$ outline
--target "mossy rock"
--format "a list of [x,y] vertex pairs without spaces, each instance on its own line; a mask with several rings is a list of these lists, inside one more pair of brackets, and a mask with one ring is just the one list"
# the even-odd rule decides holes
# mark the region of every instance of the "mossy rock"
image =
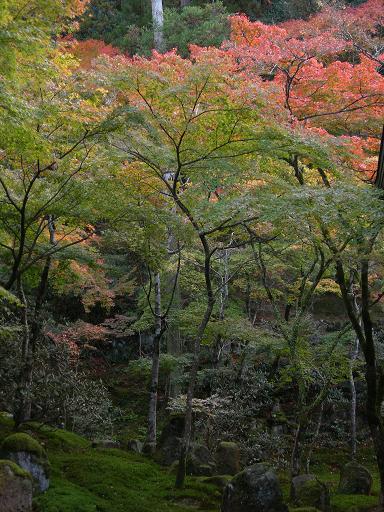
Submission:
[[5,438],[1,446],[1,450],[4,456],[16,463],[19,466],[30,473],[33,479],[35,493],[45,492],[49,486],[50,465],[45,452],[39,442],[26,433],[16,433]]
[[313,507],[325,512],[329,512],[330,508],[330,498],[327,486],[313,475],[307,474],[309,475],[300,475],[292,479],[292,495],[294,504],[298,507]]
[[283,498],[278,478],[271,468],[267,465],[259,463],[249,467],[236,475],[227,485],[224,490],[221,512],[288,512],[288,508],[283,502]]
[[223,474],[234,475],[240,472],[241,469],[240,464],[240,451],[239,447],[236,443],[223,441],[219,443],[216,451],[215,458],[219,474]]
[[31,477],[28,472],[25,471],[12,461],[6,460],[0,460],[0,508],[1,512],[30,512],[32,509],[32,482]]
[[45,456],[45,452],[43,448],[38,441],[29,435],[25,433],[15,433],[5,438],[1,446],[1,451],[9,453],[10,452],[25,452],[32,453],[40,458]]
[[340,481],[338,489],[338,494],[352,494],[369,495],[372,487],[373,479],[369,471],[362,465],[354,461],[353,461],[346,464],[341,470]]
[[6,459],[0,459],[0,473],[5,466],[8,466],[15,475],[20,477],[22,478],[26,478],[30,480],[32,479],[30,473],[19,466],[14,462],[10,460]]

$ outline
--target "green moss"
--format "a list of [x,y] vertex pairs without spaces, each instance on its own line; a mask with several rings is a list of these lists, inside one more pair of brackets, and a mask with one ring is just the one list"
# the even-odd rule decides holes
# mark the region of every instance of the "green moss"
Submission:
[[371,509],[377,506],[378,502],[378,496],[354,495],[337,495],[337,494],[331,497],[331,504],[333,512],[363,512]]
[[318,509],[314,507],[309,506],[307,507],[290,508],[290,510],[289,508],[290,512],[319,512],[319,510]]
[[1,446],[2,451],[7,452],[14,452],[23,451],[33,453],[41,458],[44,454],[44,451],[41,445],[34,438],[29,435],[25,433],[15,433],[5,438]]
[[84,449],[90,447],[90,442],[77,434],[61,429],[54,428],[46,425],[42,425],[36,422],[29,422],[26,427],[34,431],[37,437],[46,445],[48,452],[57,450],[68,451]]
[[8,466],[14,474],[20,477],[25,478],[31,479],[31,476],[29,472],[23,469],[14,462],[6,459],[0,459],[0,477],[1,475],[2,469],[6,466]]
[[169,474],[153,462],[137,454],[116,449],[96,449],[88,448],[80,451],[67,452],[60,450],[50,450],[50,459],[52,467],[51,485],[47,492],[35,499],[35,505],[40,512],[165,512],[185,512],[190,509],[181,503],[184,498],[196,501],[200,504],[200,511],[217,511],[220,500],[220,494],[214,486],[205,484],[195,478],[187,478],[186,487],[180,491],[174,491],[174,476]]
[[12,429],[14,425],[14,422],[12,416],[5,412],[0,412],[0,426]]

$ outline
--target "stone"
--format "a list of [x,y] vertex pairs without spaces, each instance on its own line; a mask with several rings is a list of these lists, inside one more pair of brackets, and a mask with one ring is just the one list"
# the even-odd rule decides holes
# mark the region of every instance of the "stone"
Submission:
[[235,474],[239,473],[241,468],[240,463],[240,451],[239,447],[236,443],[232,442],[221,442],[218,446],[216,451],[215,458],[217,466],[217,470],[219,474],[235,475]]
[[162,465],[169,466],[179,459],[181,449],[182,441],[181,437],[170,437],[163,440],[161,444],[159,444],[159,448],[156,453],[155,459]]
[[169,466],[179,459],[184,429],[184,415],[173,413],[170,417],[161,434],[158,444],[158,449],[156,453],[155,458],[159,463],[164,465]]
[[127,442],[127,449],[136,453],[142,453],[143,449],[143,445],[144,446],[142,442],[136,439],[132,439]]
[[36,440],[26,433],[16,433],[5,438],[1,446],[1,452],[3,457],[14,462],[32,476],[33,482],[33,487],[35,492],[45,492],[49,487],[49,465],[47,457],[43,448]]
[[0,508],[1,512],[32,512],[32,500],[33,488],[31,476],[24,470],[12,461],[8,460],[0,460]]
[[354,461],[353,461],[346,464],[341,470],[340,481],[338,491],[341,494],[360,494],[369,495],[370,493],[373,481],[372,476],[368,470],[360,464]]
[[296,507],[314,507],[324,512],[330,512],[330,500],[329,491],[326,485],[318,479],[315,475],[309,474],[305,475],[301,475],[297,476],[292,479],[292,498]]
[[276,475],[273,470],[263,463],[259,463],[249,467],[236,475],[227,485],[224,491],[222,505],[222,512],[288,512],[288,508],[283,502],[282,494],[279,482]]
[[207,447],[201,444],[196,443],[192,443],[190,447],[187,459],[187,463],[186,468],[187,474],[197,476],[210,476],[214,474],[216,468],[215,463],[211,454]]

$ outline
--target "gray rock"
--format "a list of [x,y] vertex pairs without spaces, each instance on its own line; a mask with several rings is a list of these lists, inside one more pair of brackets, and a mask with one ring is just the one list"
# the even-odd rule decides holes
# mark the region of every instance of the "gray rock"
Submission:
[[216,468],[215,463],[211,454],[207,447],[201,444],[196,443],[192,443],[190,447],[189,453],[187,459],[187,465],[186,469],[188,475],[203,476],[210,476],[214,474]]
[[324,512],[330,512],[330,500],[329,491],[326,485],[322,482],[314,475],[309,474],[307,475],[300,475],[292,479],[292,496],[295,506],[300,507],[314,507]]
[[247,468],[235,476],[226,486],[224,492],[222,506],[222,512],[288,512],[288,507],[284,504],[280,487],[276,474],[267,465],[260,463]]
[[354,461],[353,461],[346,464],[341,470],[340,481],[338,489],[338,492],[342,494],[362,494],[369,495],[371,490],[373,480],[369,471],[362,465]]
[[33,489],[35,493],[44,492],[49,488],[49,463],[45,451],[37,440],[25,433],[15,433],[5,438],[1,446],[1,453],[4,458],[12,461],[30,474],[33,480]]
[[0,460],[0,508],[1,512],[31,512],[32,508],[32,481],[30,475],[25,471],[19,467],[14,462],[7,460]]
[[218,446],[216,451],[215,458],[217,466],[217,470],[219,474],[224,475],[234,475],[240,472],[241,467],[240,462],[240,450],[237,444],[233,442],[221,442]]
[[35,454],[27,452],[9,452],[7,457],[14,462],[23,469],[29,472],[33,479],[35,492],[45,492],[49,487],[50,482],[48,472],[47,461],[43,459],[36,456]]
[[127,449],[134,452],[138,453],[142,453],[143,449],[143,443],[140,441],[136,439],[132,439],[127,442]]

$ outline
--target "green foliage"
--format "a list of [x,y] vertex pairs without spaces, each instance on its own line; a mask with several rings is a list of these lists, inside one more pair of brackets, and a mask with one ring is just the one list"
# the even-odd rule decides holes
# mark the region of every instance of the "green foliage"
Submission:
[[[220,46],[223,41],[229,38],[229,26],[228,13],[221,2],[215,2],[201,6],[188,6],[182,9],[166,9],[164,13],[164,35],[166,47],[169,50],[176,48],[179,54],[186,57],[189,53],[189,44],[195,44],[201,46]],[[153,44],[153,34],[152,29],[148,27],[142,30],[138,43],[137,53],[142,54],[150,54]]]

